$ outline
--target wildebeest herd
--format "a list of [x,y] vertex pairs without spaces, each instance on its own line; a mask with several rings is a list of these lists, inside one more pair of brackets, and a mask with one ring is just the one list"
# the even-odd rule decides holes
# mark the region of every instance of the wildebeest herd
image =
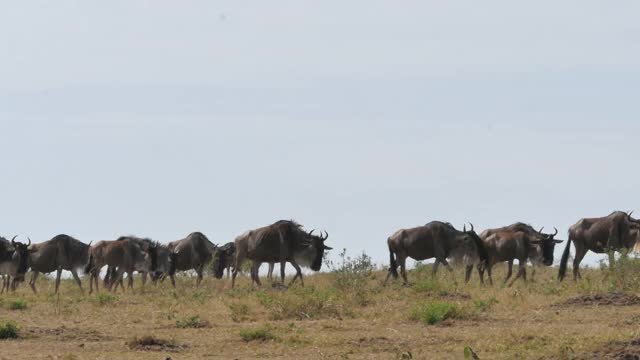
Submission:
[[[37,244],[17,242],[15,235],[10,241],[0,236],[0,273],[3,277],[2,292],[16,289],[30,268],[32,273],[29,285],[36,292],[36,281],[40,273],[56,272],[55,292],[58,293],[62,270],[70,271],[78,286],[83,291],[79,268],[89,275],[90,293],[99,288],[101,270],[107,266],[102,285],[111,291],[116,291],[119,285],[124,290],[124,275],[127,274],[128,287],[133,287],[133,273],[141,273],[143,287],[149,277],[154,284],[169,277],[174,288],[176,272],[193,270],[197,275],[196,286],[200,285],[206,265],[211,263],[211,271],[216,278],[222,278],[226,269],[233,288],[238,273],[246,260],[251,260],[250,275],[253,284],[260,286],[259,269],[262,263],[269,263],[269,280],[276,264],[280,264],[280,279],[284,283],[286,262],[291,264],[296,272],[291,284],[299,278],[303,286],[302,266],[318,272],[321,268],[326,250],[332,250],[324,243],[328,238],[328,232],[315,234],[294,221],[282,220],[270,225],[245,232],[233,241],[222,246],[215,245],[203,233],[195,232],[182,239],[163,244],[147,238],[124,236],[114,240],[104,240],[86,244],[68,235],[58,235],[47,241]],[[529,261],[534,267],[553,265],[555,245],[563,241],[555,239],[559,231],[546,233],[522,222],[495,229],[488,229],[477,235],[472,224],[460,231],[448,222],[433,221],[423,226],[398,230],[388,238],[387,243],[390,256],[390,266],[385,281],[402,276],[404,284],[408,283],[406,267],[407,258],[418,260],[435,259],[431,273],[436,273],[440,264],[452,272],[450,262],[461,264],[465,267],[465,282],[469,281],[475,266],[483,284],[485,271],[491,284],[494,264],[507,262],[508,269],[504,284],[511,278],[514,259],[519,261],[519,270],[510,285],[520,278],[527,280],[526,266]],[[631,213],[616,211],[605,217],[581,219],[569,229],[569,237],[561,259],[558,278],[564,280],[572,241],[575,247],[573,275],[576,280],[580,277],[579,265],[587,251],[603,253],[640,248],[640,220],[634,219]]]

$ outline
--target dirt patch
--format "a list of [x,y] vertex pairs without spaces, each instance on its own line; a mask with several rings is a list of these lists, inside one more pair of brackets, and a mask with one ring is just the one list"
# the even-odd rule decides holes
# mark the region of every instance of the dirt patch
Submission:
[[557,305],[593,306],[625,306],[640,305],[640,297],[635,295],[615,292],[617,293],[608,293],[600,294],[586,295],[571,299]]
[[135,338],[125,344],[132,350],[147,351],[172,352],[177,352],[182,351],[186,349],[186,345],[179,345],[174,341],[156,338],[152,336],[143,336],[145,337]]
[[87,341],[109,341],[114,339],[95,330],[88,330],[76,328],[68,328],[63,326],[59,328],[31,328],[24,330],[27,337],[37,338],[46,337],[53,337],[59,341],[74,341],[78,340]]
[[612,342],[593,352],[578,355],[573,358],[577,360],[593,360],[597,359],[618,360],[640,360],[640,339],[627,342]]

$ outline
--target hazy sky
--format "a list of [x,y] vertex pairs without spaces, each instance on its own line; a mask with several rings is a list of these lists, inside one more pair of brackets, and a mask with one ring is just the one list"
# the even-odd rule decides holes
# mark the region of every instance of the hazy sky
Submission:
[[604,216],[616,209],[640,211],[639,170],[640,4],[636,1],[540,1],[528,3],[508,1],[405,1],[124,1],[74,1],[6,2],[0,5],[0,133],[2,137],[0,188],[0,234],[29,236],[37,242],[65,232],[87,242],[131,233],[169,242],[200,229],[218,244],[230,241],[238,234],[283,218],[298,220],[307,227],[329,230],[328,244],[353,254],[364,250],[378,262],[387,264],[386,238],[397,229],[445,219],[460,228],[471,220],[478,230],[523,221],[550,229],[556,225],[565,239],[568,227],[584,216]]

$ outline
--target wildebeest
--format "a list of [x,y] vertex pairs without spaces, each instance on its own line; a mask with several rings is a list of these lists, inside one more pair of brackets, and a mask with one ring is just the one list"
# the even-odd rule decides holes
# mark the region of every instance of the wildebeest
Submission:
[[285,273],[285,266],[287,262],[291,263],[297,273],[291,281],[292,284],[299,277],[304,287],[304,283],[300,266],[310,267],[314,272],[321,269],[324,252],[332,249],[324,244],[328,237],[328,232],[321,236],[313,235],[314,230],[307,232],[303,230],[302,225],[290,220],[281,220],[270,225],[247,232],[235,239],[236,255],[233,268],[232,281],[232,287],[235,287],[235,278],[244,260],[249,259],[253,263],[251,271],[252,286],[254,282],[259,286],[261,285],[258,273],[259,266],[263,263],[280,263],[281,279],[284,283]]
[[218,247],[216,252],[215,259],[212,265],[213,267],[213,274],[217,279],[221,279],[224,275],[225,268],[227,272],[227,277],[230,277],[231,268],[232,268],[235,257],[235,242],[230,242]]
[[590,250],[596,253],[601,254],[613,251],[619,251],[623,249],[632,249],[636,243],[636,239],[631,230],[639,226],[637,220],[633,219],[630,214],[620,211],[616,211],[605,217],[597,218],[584,218],[580,220],[569,229],[569,237],[564,251],[561,260],[558,277],[561,282],[565,277],[570,250],[570,245],[572,241],[575,248],[575,252],[573,264],[573,270],[574,280],[580,278],[579,266],[586,253]]
[[210,241],[205,235],[200,232],[193,232],[184,239],[175,241],[169,243],[168,247],[172,254],[173,267],[173,271],[169,273],[172,285],[175,287],[175,271],[180,271],[195,270],[197,274],[196,286],[199,286],[203,278],[203,273],[205,265],[212,261],[217,246]]
[[465,281],[468,281],[474,264],[486,262],[487,256],[480,238],[475,232],[472,223],[470,231],[466,231],[466,224],[462,232],[456,229],[450,224],[438,221],[433,221],[423,226],[398,230],[387,240],[390,257],[390,263],[389,272],[385,280],[385,285],[391,275],[396,280],[398,276],[397,268],[400,266],[404,284],[408,284],[406,269],[406,259],[409,257],[415,260],[424,260],[435,258],[435,262],[432,269],[432,274],[436,274],[439,264],[442,263],[448,270],[453,271],[446,258],[453,257],[464,259],[466,267],[465,272]]
[[108,288],[110,292],[114,284],[118,284],[126,272],[130,278],[137,269],[146,269],[147,272],[154,272],[157,266],[157,244],[147,239],[143,239],[131,236],[126,236],[112,241],[99,241],[90,248],[89,256],[89,260],[85,268],[85,272],[90,274],[90,293],[92,293],[94,282],[98,292],[99,275],[100,269],[105,266],[115,267],[117,270],[115,277],[110,281]]
[[1,292],[11,289],[12,291],[16,289],[17,282],[24,280],[24,276],[28,269],[29,263],[29,255],[28,246],[31,245],[31,240],[26,244],[19,242],[15,242],[16,236],[14,236],[11,241],[8,240],[3,237],[0,237],[0,274],[4,275],[3,287]]
[[88,261],[90,244],[88,245],[70,236],[64,234],[60,234],[47,241],[36,244],[32,244],[29,248],[29,263],[32,273],[29,284],[34,293],[36,293],[36,281],[40,273],[48,273],[56,271],[55,293],[58,294],[62,270],[66,270],[71,272],[77,284],[83,293],[82,284],[77,272],[77,268],[82,268]]
[[519,270],[517,275],[508,286],[510,286],[521,277],[526,281],[526,264],[529,259],[534,265],[541,264],[548,266],[552,265],[554,256],[553,254],[556,243],[562,243],[562,240],[554,240],[559,230],[555,229],[555,234],[546,234],[542,233],[542,229],[537,231],[527,224],[521,223],[516,223],[506,227],[486,230],[480,235],[488,255],[488,262],[485,268],[479,267],[478,270],[481,282],[484,283],[484,270],[486,269],[488,274],[490,284],[493,284],[492,275],[492,268],[496,263],[508,261],[508,271],[504,283],[506,284],[512,274],[513,261],[517,259],[519,262]]
[[[138,271],[141,275],[142,285],[145,287],[148,275],[155,286],[158,280],[164,280],[164,277],[173,272],[173,263],[172,259],[174,254],[173,255],[166,244],[156,244],[157,258],[157,262],[155,271],[150,273],[144,263],[137,262],[135,266],[135,271]],[[117,268],[109,265],[104,277],[104,286],[108,287],[111,281],[115,280],[117,275]],[[133,277],[128,276],[128,284],[127,288],[133,288]],[[124,292],[125,289],[122,278],[118,284]]]

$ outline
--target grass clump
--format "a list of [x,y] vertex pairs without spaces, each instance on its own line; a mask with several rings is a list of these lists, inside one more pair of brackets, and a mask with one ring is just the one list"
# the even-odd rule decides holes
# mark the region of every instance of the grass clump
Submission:
[[95,300],[98,304],[103,305],[111,304],[112,303],[117,301],[118,299],[117,297],[111,294],[107,293],[101,293],[96,295]]
[[457,305],[446,302],[435,302],[429,301],[415,306],[412,308],[410,316],[411,320],[420,321],[428,325],[433,325],[448,319],[455,319],[463,317],[463,312]]
[[179,328],[194,328],[196,329],[201,328],[205,328],[210,326],[209,322],[205,320],[203,320],[197,315],[193,315],[195,316],[191,316],[184,319],[180,319],[176,321],[176,327]]
[[19,334],[18,333],[18,328],[16,324],[10,321],[6,321],[4,324],[0,325],[0,339],[14,339],[18,338]]
[[499,303],[497,299],[494,297],[492,297],[485,300],[479,299],[475,299],[473,300],[474,306],[476,311],[482,313],[489,311],[493,306]]
[[262,326],[262,327],[246,329],[242,329],[239,334],[243,341],[247,342],[256,341],[263,341],[261,342],[276,340],[277,338],[274,333],[272,328],[269,326]]
[[359,256],[352,258],[346,255],[346,248],[339,255],[341,260],[337,263],[328,260],[324,262],[331,271],[333,278],[333,286],[342,293],[343,297],[350,300],[360,306],[366,306],[372,303],[369,281],[372,277],[373,272],[376,268],[370,256],[363,252]]
[[[240,322],[248,320],[249,316],[249,306],[245,303],[232,302],[234,303],[227,304],[231,314],[231,319],[235,322]],[[259,294],[256,295],[259,296]]]
[[27,301],[23,299],[14,299],[16,300],[11,300],[7,302],[7,305],[6,305],[9,310],[23,310],[27,309],[28,305]]
[[129,348],[133,350],[156,351],[175,351],[179,350],[184,347],[179,345],[173,340],[167,340],[154,337],[154,336],[147,335],[140,337],[135,337],[130,340],[126,343]]

